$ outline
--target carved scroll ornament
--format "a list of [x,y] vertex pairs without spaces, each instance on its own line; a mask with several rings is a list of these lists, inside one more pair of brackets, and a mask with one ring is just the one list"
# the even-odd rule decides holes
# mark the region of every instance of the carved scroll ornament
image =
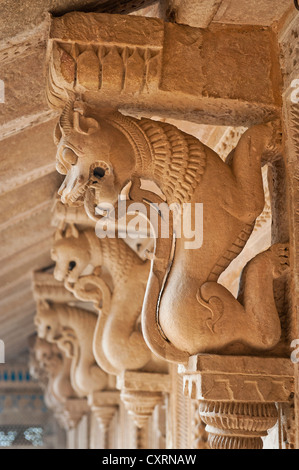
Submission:
[[[56,263],[54,274],[57,280],[64,281],[64,286],[79,299],[85,301],[92,301],[99,314],[93,338],[93,352],[99,366],[108,372],[116,375],[125,370],[141,369],[150,370],[154,367],[155,372],[159,369],[158,361],[154,359],[143,338],[139,322],[149,271],[149,262],[141,260],[123,240],[118,238],[112,238],[98,239],[93,229],[86,229],[79,232],[73,224],[63,232],[57,231],[51,257]],[[89,265],[92,270],[91,274],[83,275]]]

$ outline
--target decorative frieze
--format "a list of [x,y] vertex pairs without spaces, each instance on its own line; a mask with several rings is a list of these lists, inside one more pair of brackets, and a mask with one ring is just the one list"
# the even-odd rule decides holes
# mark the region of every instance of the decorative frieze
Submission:
[[56,414],[56,418],[61,425],[67,430],[73,429],[77,428],[83,417],[83,416],[87,415],[89,411],[89,407],[85,398],[71,398],[66,400],[64,404],[60,408],[58,407]]

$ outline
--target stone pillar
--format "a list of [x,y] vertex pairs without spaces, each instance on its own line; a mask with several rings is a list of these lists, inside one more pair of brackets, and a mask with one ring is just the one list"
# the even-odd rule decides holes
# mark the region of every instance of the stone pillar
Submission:
[[199,355],[191,357],[188,366],[180,366],[180,372],[183,376],[184,382],[184,393],[191,398],[197,400],[200,418],[206,425],[209,446],[213,449],[259,449],[263,447],[262,437],[267,436],[267,431],[275,425],[278,418],[276,403],[289,403],[293,389],[294,391],[293,365],[289,359],[230,356]]

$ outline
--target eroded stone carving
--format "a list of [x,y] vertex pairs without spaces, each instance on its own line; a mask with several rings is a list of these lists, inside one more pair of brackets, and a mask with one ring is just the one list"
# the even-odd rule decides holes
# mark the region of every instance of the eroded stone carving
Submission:
[[163,202],[161,198],[148,191],[141,190],[140,177],[154,181],[162,192],[167,204],[204,203],[204,232],[202,248],[195,250],[184,249],[185,238],[157,238],[155,253],[143,307],[142,322],[144,336],[149,347],[159,356],[178,362],[186,362],[189,355],[207,352],[212,353],[228,351],[235,347],[238,353],[269,350],[277,344],[280,338],[281,330],[273,294],[273,279],[282,275],[288,271],[288,245],[277,245],[258,255],[248,264],[243,273],[239,300],[235,299],[232,294],[217,282],[218,277],[230,263],[242,250],[264,205],[264,197],[261,173],[261,163],[279,154],[279,134],[273,124],[258,125],[245,132],[226,164],[210,149],[193,137],[182,132],[172,125],[147,119],[138,120],[115,113],[102,117],[96,110],[76,101],[66,105],[56,129],[57,155],[57,170],[67,176],[59,192],[63,202],[72,205],[85,203],[89,207],[96,204],[115,203],[121,190],[128,182],[132,182],[129,198],[137,202]]

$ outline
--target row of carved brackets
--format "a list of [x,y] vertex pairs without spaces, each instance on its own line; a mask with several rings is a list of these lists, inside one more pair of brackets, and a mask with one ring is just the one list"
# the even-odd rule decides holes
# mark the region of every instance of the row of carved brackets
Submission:
[[[117,377],[116,388],[121,391],[120,398],[124,404],[127,410],[132,417],[135,423],[138,428],[144,427],[148,424],[148,419],[152,414],[156,405],[164,401],[164,394],[170,393],[170,375],[165,373],[145,372],[136,370],[132,371],[123,370]],[[95,228],[95,223],[87,217],[83,207],[75,208],[62,205],[60,201],[56,199],[53,213],[52,224],[61,227],[66,227],[70,224],[75,224],[84,228],[89,227]],[[141,259],[144,259],[144,252],[152,246],[152,240],[144,238],[139,240],[139,243],[127,237],[124,241],[139,255]],[[98,398],[107,392],[96,392],[97,397],[96,402],[98,402]],[[92,397],[89,402],[94,404],[94,398]],[[138,350],[135,354],[138,355]]]

